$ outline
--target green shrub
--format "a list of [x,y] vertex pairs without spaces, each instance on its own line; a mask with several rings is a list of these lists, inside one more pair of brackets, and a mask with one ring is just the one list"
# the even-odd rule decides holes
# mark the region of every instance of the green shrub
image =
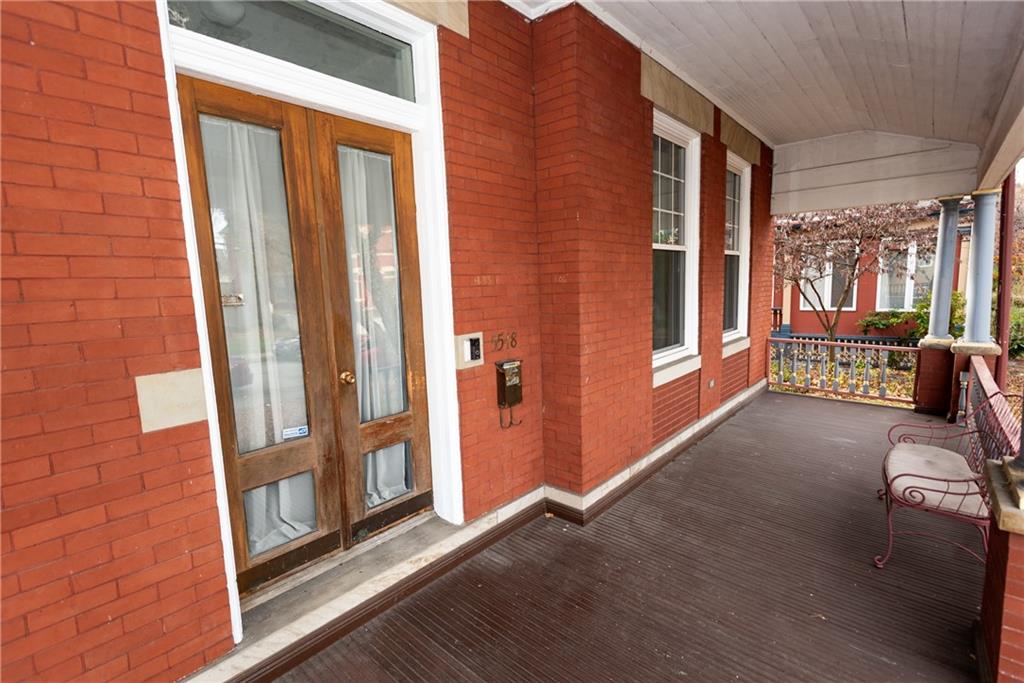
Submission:
[[1024,308],[1015,306],[1011,311],[1011,320],[1009,342],[1009,355],[1015,358],[1024,357]]
[[868,334],[872,331],[882,331],[896,327],[908,321],[908,319],[914,313],[903,311],[873,311],[869,313],[857,323],[863,334]]
[[[927,333],[930,314],[930,298],[917,304],[913,311],[873,311],[860,320],[858,324],[863,334],[868,334],[871,330],[882,331],[897,327],[908,322],[913,324],[907,331],[904,337],[922,337]],[[952,295],[949,334],[956,338],[963,334],[965,315],[966,299],[962,293],[954,291]]]

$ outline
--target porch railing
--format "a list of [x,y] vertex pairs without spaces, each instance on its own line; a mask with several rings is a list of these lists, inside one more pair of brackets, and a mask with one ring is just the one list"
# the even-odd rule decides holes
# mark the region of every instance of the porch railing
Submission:
[[[1019,413],[1015,414],[1015,407],[1020,405],[1021,396],[1007,395],[1000,389],[983,358],[974,355],[969,364],[969,375],[965,400],[970,402],[970,407],[974,409],[967,412],[977,415],[982,415],[988,424],[984,425],[978,424],[973,426],[991,436],[983,445],[986,457],[991,458],[1014,457],[1019,450],[1021,442],[1021,425]],[[986,411],[978,411],[977,407],[986,403],[991,407]]]
[[772,314],[771,325],[771,331],[775,332],[780,330],[783,322],[783,309],[780,307],[773,307],[771,310]]
[[826,394],[848,399],[882,401],[913,404],[915,400],[915,383],[919,353],[919,348],[872,344],[769,338],[767,355],[769,384],[774,389],[788,392]]

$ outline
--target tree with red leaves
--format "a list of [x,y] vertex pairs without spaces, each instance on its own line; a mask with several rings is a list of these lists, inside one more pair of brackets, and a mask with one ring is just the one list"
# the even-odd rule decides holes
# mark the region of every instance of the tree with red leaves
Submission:
[[[795,286],[814,313],[829,341],[835,341],[839,320],[858,280],[866,273],[877,273],[886,268],[897,277],[906,274],[906,263],[891,258],[887,263],[882,255],[883,249],[904,252],[914,243],[919,257],[934,253],[936,225],[927,218],[936,208],[936,202],[901,203],[775,216],[775,250],[774,271],[779,278]],[[835,276],[843,279],[834,284]],[[829,283],[833,283],[829,291],[825,291]]]

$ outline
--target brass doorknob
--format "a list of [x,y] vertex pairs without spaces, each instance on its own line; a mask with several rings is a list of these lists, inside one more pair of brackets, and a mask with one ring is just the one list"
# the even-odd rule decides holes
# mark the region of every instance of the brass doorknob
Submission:
[[342,371],[339,376],[340,381],[345,384],[353,384],[356,382],[356,378],[354,374],[350,371]]

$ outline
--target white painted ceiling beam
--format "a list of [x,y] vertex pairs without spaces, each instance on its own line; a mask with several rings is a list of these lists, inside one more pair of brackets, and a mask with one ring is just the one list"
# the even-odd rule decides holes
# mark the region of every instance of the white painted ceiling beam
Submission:
[[993,189],[1000,185],[1011,169],[1024,154],[1024,51],[1022,51],[999,109],[995,117],[993,125],[982,151],[978,167],[979,187],[983,189]]
[[976,188],[979,151],[976,145],[872,131],[862,131],[788,144],[775,148],[772,202],[772,214],[778,214],[925,199],[954,194],[967,194]]

